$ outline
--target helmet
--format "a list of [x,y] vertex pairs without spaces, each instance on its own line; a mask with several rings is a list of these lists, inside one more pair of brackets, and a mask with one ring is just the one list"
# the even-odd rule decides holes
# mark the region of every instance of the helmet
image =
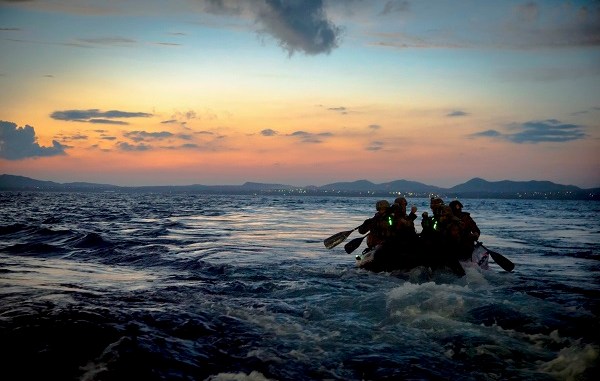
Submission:
[[401,204],[403,202],[405,204],[407,204],[407,199],[406,201],[405,197],[399,197],[395,199],[394,203],[399,204]]
[[442,199],[438,197],[439,198],[433,198],[432,196],[431,200],[431,204],[430,202],[431,207],[437,206],[441,206],[445,204],[444,203]]
[[458,208],[462,208],[463,206],[461,202],[457,200],[453,200],[453,201],[449,203],[449,205],[452,209],[453,210],[457,209],[457,207],[458,205]]
[[386,209],[390,207],[390,205],[388,201],[386,200],[380,200],[376,202],[376,210]]
[[442,210],[442,215],[447,218],[450,218],[452,215],[453,217],[453,212],[450,206],[444,206],[440,209]]

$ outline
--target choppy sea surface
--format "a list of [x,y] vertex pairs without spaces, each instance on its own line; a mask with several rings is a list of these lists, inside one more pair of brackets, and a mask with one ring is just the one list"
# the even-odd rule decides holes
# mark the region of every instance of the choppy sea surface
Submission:
[[[376,199],[366,198],[128,193],[90,193],[0,192],[0,379],[5,380],[399,380],[597,380],[600,373],[600,202],[461,199],[482,230],[481,242],[517,264],[510,274],[491,261],[488,272],[470,267],[462,278],[443,272],[428,277],[416,272],[404,274],[374,273],[355,268],[354,255],[345,254],[342,244],[328,251],[322,241],[333,234],[356,227],[373,214]],[[418,215],[429,207],[427,199],[408,199],[419,208]]]

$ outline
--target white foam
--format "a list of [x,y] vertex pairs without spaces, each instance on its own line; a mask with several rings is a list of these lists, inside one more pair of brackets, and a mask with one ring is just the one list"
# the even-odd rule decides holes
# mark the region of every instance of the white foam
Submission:
[[244,372],[236,373],[222,373],[215,375],[210,376],[205,380],[210,381],[272,381],[273,379],[266,378],[261,372],[253,371],[249,374],[243,373]]
[[547,373],[558,379],[567,380],[578,380],[583,373],[589,368],[597,363],[599,355],[599,350],[598,346],[589,344],[583,345],[578,342],[573,345],[562,349],[556,358],[543,364],[539,368],[540,371]]

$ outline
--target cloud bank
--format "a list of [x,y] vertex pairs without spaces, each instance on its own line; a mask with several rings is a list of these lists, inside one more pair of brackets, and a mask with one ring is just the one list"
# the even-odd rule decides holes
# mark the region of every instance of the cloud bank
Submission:
[[54,140],[52,147],[44,147],[39,145],[36,141],[35,131],[33,127],[28,125],[24,127],[18,127],[15,123],[4,121],[0,121],[0,158],[11,160],[17,160],[34,157],[44,157],[60,155],[65,155],[65,146]]

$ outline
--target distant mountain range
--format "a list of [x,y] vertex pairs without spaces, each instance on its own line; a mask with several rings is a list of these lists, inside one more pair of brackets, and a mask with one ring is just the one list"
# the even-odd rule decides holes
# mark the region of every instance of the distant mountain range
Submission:
[[4,174],[0,176],[0,191],[99,191],[108,192],[112,191],[129,192],[180,192],[242,194],[287,194],[310,195],[347,196],[379,196],[386,197],[400,195],[415,197],[428,197],[435,194],[444,197],[469,198],[514,198],[537,199],[577,199],[600,200],[600,188],[584,189],[571,185],[562,185],[547,181],[513,181],[507,180],[491,182],[480,178],[474,178],[462,184],[449,188],[442,188],[413,181],[401,180],[377,184],[366,180],[361,180],[350,182],[340,182],[319,186],[298,187],[289,185],[248,182],[241,185],[213,185],[153,186],[123,187],[113,185],[82,182],[62,183],[32,179],[27,177]]

